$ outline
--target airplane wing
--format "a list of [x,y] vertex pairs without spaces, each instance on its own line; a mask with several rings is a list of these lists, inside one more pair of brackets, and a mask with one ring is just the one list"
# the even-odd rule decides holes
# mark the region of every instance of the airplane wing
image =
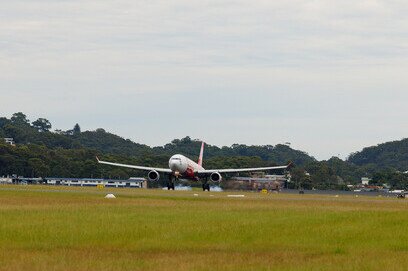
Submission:
[[249,172],[262,171],[271,170],[284,169],[288,168],[291,164],[284,166],[264,167],[256,168],[252,168],[232,169],[221,169],[203,170],[199,170],[197,173],[202,175],[211,174],[216,172],[221,174],[222,173],[230,173]]
[[125,164],[115,163],[104,161],[99,160],[97,156],[96,158],[98,162],[98,163],[103,164],[114,166],[129,168],[140,170],[151,171],[156,171],[160,173],[169,173],[173,172],[169,169],[163,168],[145,167],[143,166],[129,165]]

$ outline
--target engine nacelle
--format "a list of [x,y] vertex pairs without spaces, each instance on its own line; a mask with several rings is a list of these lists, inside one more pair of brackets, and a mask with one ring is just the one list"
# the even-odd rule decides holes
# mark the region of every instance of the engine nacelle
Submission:
[[160,177],[159,173],[157,171],[153,170],[149,172],[148,175],[148,180],[151,181],[158,181]]
[[210,175],[210,180],[213,182],[221,182],[222,178],[221,174],[217,172],[215,172]]

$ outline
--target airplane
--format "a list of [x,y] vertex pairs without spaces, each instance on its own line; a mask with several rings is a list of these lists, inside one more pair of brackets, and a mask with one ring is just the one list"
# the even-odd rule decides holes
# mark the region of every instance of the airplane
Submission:
[[210,186],[208,182],[208,178],[215,183],[219,183],[222,179],[221,174],[229,173],[250,172],[273,170],[283,169],[287,169],[291,164],[284,166],[263,167],[253,168],[229,169],[213,169],[207,170],[203,168],[204,141],[202,143],[199,158],[197,163],[183,155],[177,154],[172,156],[169,161],[169,168],[160,168],[141,166],[123,164],[103,161],[96,157],[98,163],[108,165],[129,168],[140,170],[149,171],[147,175],[149,181],[158,181],[160,177],[160,173],[167,175],[169,178],[167,184],[168,190],[174,190],[174,184],[179,178],[197,181],[202,180],[202,186],[204,192],[206,190],[210,191]]

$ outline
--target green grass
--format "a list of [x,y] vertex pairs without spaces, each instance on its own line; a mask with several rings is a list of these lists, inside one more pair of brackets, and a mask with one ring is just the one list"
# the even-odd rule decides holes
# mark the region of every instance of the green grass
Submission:
[[[408,266],[408,201],[391,198],[347,197],[270,194],[246,193],[246,198],[226,198],[227,192],[219,193],[151,190],[109,189],[30,186],[0,186],[0,270],[406,270]],[[104,199],[104,194],[112,191],[118,199]]]

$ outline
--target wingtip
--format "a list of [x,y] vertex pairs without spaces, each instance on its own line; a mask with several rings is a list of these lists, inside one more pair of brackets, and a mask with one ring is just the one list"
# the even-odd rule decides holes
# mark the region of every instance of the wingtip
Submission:
[[96,158],[97,162],[101,162],[100,161],[98,157],[97,155]]

